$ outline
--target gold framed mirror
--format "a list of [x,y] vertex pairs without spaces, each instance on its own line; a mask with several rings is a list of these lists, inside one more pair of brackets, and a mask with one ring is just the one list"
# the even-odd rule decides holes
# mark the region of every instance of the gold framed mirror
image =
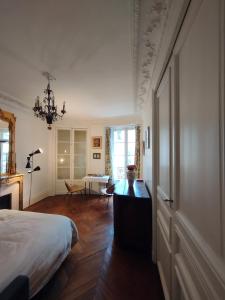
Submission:
[[16,168],[15,149],[15,124],[16,120],[15,115],[11,113],[0,109],[0,175],[13,174],[17,173],[16,172]]

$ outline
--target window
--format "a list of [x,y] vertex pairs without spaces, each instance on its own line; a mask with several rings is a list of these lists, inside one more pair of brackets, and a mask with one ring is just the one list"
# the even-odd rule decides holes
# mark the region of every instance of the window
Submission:
[[118,180],[126,178],[126,169],[127,165],[132,164],[134,164],[135,160],[135,129],[131,127],[127,128],[114,128],[112,134],[112,156],[113,176],[114,180]]

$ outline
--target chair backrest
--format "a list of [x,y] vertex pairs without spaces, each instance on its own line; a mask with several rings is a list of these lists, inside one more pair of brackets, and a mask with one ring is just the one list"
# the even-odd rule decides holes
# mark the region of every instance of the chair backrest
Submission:
[[112,185],[108,187],[107,186],[106,193],[109,194],[113,194],[114,193],[115,185],[114,183],[113,185]]
[[113,182],[112,183],[112,178],[110,176],[106,185],[106,189],[107,188],[111,186],[112,186]]
[[69,193],[70,191],[71,193],[71,187],[69,183],[65,181],[65,185]]

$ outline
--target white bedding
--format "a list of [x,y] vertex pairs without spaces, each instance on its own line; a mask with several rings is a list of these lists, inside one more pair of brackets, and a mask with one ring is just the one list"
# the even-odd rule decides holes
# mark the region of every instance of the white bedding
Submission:
[[59,267],[70,251],[73,244],[77,242],[78,238],[77,228],[71,219],[63,216],[29,212],[25,212],[13,210],[5,210],[0,210],[0,293],[17,275],[25,275],[29,277],[30,281],[30,297],[32,297],[44,286]]

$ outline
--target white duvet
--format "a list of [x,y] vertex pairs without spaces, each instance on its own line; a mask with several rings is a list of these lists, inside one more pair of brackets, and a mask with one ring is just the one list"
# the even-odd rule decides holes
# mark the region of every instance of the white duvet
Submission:
[[78,235],[76,227],[72,220],[63,216],[29,212],[25,212],[13,210],[5,210],[0,210],[0,293],[17,275],[25,275],[29,277],[30,281],[30,297],[32,297],[44,286],[59,267],[70,251],[72,245],[78,241]]

